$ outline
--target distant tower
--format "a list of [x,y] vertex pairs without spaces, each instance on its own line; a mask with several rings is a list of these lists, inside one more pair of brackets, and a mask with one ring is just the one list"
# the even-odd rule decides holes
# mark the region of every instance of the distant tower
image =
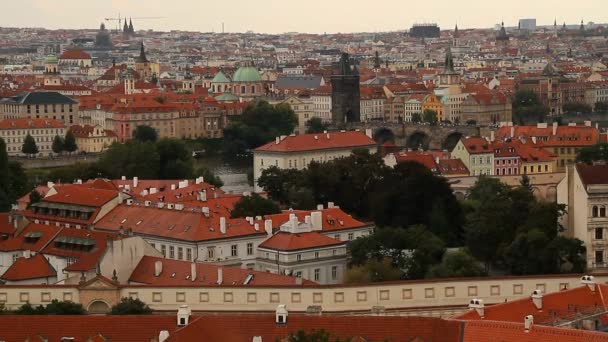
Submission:
[[460,85],[461,81],[461,75],[455,71],[454,67],[454,63],[453,56],[451,50],[451,45],[449,45],[447,49],[445,59],[443,72],[439,74],[439,88],[444,88],[443,95],[455,95],[461,93]]
[[126,20],[124,21],[123,30],[123,34],[127,35],[128,33],[129,35],[129,28]]
[[457,23],[456,23],[453,35],[453,42],[454,46],[459,46],[459,31]]
[[133,25],[131,17],[129,20],[128,33],[132,35],[133,33],[134,35],[135,31]]
[[99,48],[111,48],[112,44],[109,31],[106,28],[104,23],[101,23],[100,28],[96,36],[95,42],[95,46]]
[[135,63],[135,69],[142,79],[146,80],[150,80],[153,76],[153,72],[150,61],[147,58],[145,51],[143,42],[141,42],[140,51],[140,55],[136,58]]
[[503,23],[502,21],[500,30],[496,37],[497,46],[498,44],[502,45],[503,48],[507,46],[509,41],[509,37],[504,26],[504,21]]
[[582,18],[581,21],[579,29],[579,32],[582,34],[586,33],[585,32],[585,28]]
[[58,67],[58,60],[56,54],[51,54],[46,57],[44,67],[45,67],[44,76],[44,86],[52,86],[61,85],[61,80],[60,73]]
[[374,64],[374,69],[379,70],[381,67],[381,62],[379,56],[379,52],[377,51],[375,51]]
[[360,121],[360,77],[356,66],[351,67],[350,59],[348,53],[342,53],[337,74],[331,75],[332,93],[332,120],[334,124],[339,124],[349,122],[356,122]]
[[554,37],[556,37],[557,39],[558,35],[558,28],[556,18],[554,20],[554,29],[553,27],[554,33],[553,31]]

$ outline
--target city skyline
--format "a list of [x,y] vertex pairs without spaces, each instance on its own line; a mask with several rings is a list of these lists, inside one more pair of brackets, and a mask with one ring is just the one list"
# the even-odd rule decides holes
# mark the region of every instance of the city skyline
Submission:
[[520,18],[536,18],[538,25],[550,25],[556,20],[560,25],[564,23],[572,25],[584,22],[605,22],[604,17],[588,15],[599,12],[607,7],[603,0],[581,0],[574,6],[555,5],[553,1],[546,0],[534,1],[514,0],[499,11],[494,10],[495,4],[479,0],[471,0],[454,3],[443,0],[420,3],[406,3],[394,0],[385,1],[380,5],[371,8],[373,14],[370,18],[370,3],[361,1],[331,1],[311,0],[304,6],[298,6],[274,0],[262,0],[255,3],[237,0],[227,9],[224,3],[204,3],[192,0],[178,0],[176,6],[168,7],[163,1],[157,0],[144,2],[140,0],[113,0],[102,2],[84,2],[72,0],[62,0],[62,6],[43,0],[25,0],[17,4],[9,4],[0,16],[2,27],[42,27],[52,29],[74,29],[97,28],[103,22],[107,27],[116,28],[116,22],[103,20],[109,17],[162,17],[158,19],[134,19],[135,29],[152,29],[158,31],[178,30],[208,32],[221,32],[223,24],[225,32],[245,32],[249,30],[260,33],[300,32],[305,33],[372,32],[395,31],[409,29],[413,23],[436,23],[443,29],[452,29],[456,23],[461,28],[490,28],[504,20],[506,26],[516,26]]

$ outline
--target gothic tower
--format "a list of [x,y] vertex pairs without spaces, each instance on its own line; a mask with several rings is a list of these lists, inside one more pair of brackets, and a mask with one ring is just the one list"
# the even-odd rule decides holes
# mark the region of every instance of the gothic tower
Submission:
[[349,122],[356,122],[360,121],[360,77],[356,66],[351,66],[350,58],[348,53],[342,53],[337,73],[331,76],[332,92],[332,120],[334,124],[339,124]]

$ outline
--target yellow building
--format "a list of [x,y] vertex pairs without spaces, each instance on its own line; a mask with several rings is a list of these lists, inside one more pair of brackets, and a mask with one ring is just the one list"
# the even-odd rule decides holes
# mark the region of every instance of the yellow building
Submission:
[[154,77],[158,77],[160,70],[160,64],[151,62],[147,58],[145,52],[143,42],[141,44],[140,54],[135,61],[135,71],[139,74],[141,79],[150,81]]
[[425,110],[432,110],[436,112],[438,121],[440,121],[444,120],[443,109],[443,108],[442,104],[440,100],[437,96],[433,94],[428,94],[430,95],[425,96],[423,101],[422,102],[422,112],[424,113]]
[[523,144],[516,146],[516,150],[520,157],[520,174],[529,174],[552,173],[556,171],[556,162],[555,155],[546,149]]
[[116,133],[110,130],[106,130],[102,127],[98,125],[93,126],[89,125],[79,126],[81,125],[75,125],[70,127],[70,130],[74,135],[79,151],[90,153],[97,153],[105,151],[111,145],[119,140]]

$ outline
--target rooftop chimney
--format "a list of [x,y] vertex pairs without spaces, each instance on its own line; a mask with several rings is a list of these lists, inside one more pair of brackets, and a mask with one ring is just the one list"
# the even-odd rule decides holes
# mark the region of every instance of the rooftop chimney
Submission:
[[275,139],[275,144],[277,144],[277,146],[280,142],[280,137],[277,136]]
[[222,234],[226,234],[226,218],[224,217],[220,217],[220,231]]
[[254,226],[255,231],[259,231],[259,223],[255,223]]
[[202,207],[202,213],[207,217],[209,217],[210,214],[209,207]]
[[483,300],[479,299],[471,299],[469,305],[469,309],[474,309],[479,315],[482,319],[484,316],[484,305]]
[[330,208],[334,208],[334,202],[328,202],[327,208],[330,209]]
[[133,177],[133,186],[135,189],[138,185],[138,177]]
[[533,316],[531,315],[526,315],[524,321],[525,331],[527,332],[531,330],[533,323]]
[[177,325],[180,326],[184,326],[188,325],[190,314],[191,316],[191,311],[188,305],[181,305],[178,310],[177,315]]
[[282,304],[281,304],[277,306],[276,313],[275,311],[276,315],[275,321],[277,325],[278,324],[283,325],[287,323],[287,319],[288,313],[286,305]]
[[197,276],[196,263],[192,262],[194,263],[191,263],[191,277],[190,277],[192,282],[194,282],[196,280]]
[[265,225],[264,228],[268,236],[272,236],[272,228],[273,223],[271,219],[267,219],[269,220],[265,220],[264,225]]
[[585,122],[584,120],[584,125],[588,127],[591,127],[592,123],[590,120],[586,120]]
[[311,213],[311,222],[312,230],[315,231],[321,231],[322,229],[322,212],[318,211],[315,211]]
[[372,129],[367,129],[366,128],[365,133],[371,140],[373,138],[373,134]]
[[493,142],[495,139],[495,133],[496,132],[492,131],[490,133],[490,142]]
[[542,297],[543,297],[542,292],[541,290],[537,289],[535,290],[534,290],[531,297],[532,297],[533,304],[534,304],[537,309],[542,310],[543,306]]
[[324,209],[324,205],[322,204],[318,204],[317,206],[317,210],[323,210]]
[[558,123],[557,122],[553,122],[552,125],[552,135],[556,135],[558,126]]
[[589,275],[585,275],[581,277],[581,283],[588,286],[591,291],[595,291],[596,281],[595,283],[594,276]]
[[510,137],[513,138],[515,134],[515,128],[514,126],[510,126]]
[[169,337],[169,332],[166,330],[162,330],[159,334],[158,342],[163,342],[167,340]]
[[163,265],[161,260],[157,260],[155,263],[155,272],[154,274],[157,278],[162,273]]
[[126,180],[126,176],[121,176],[121,180],[124,180],[122,181]]
[[220,285],[223,283],[223,269],[222,267],[218,267],[217,272],[217,284]]

